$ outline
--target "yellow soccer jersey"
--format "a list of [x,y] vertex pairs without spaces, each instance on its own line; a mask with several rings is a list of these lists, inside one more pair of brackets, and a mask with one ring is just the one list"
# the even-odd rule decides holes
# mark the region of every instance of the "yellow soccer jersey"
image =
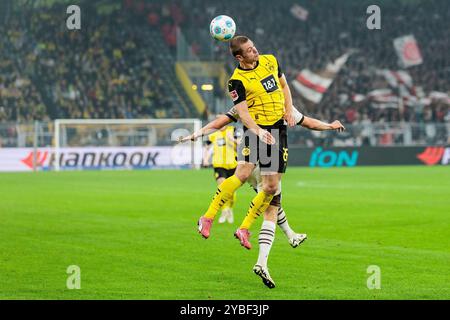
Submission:
[[260,55],[259,60],[255,68],[251,69],[242,69],[239,65],[235,70],[228,83],[230,95],[235,105],[245,100],[247,101],[249,112],[254,121],[259,125],[271,125],[277,122],[284,116],[285,110],[285,101],[284,96],[279,79],[283,74],[274,55]]
[[237,146],[235,142],[230,139],[230,137],[236,138],[235,129],[233,126],[227,126],[226,129],[217,131],[209,136],[209,141],[213,146],[212,164],[214,168],[234,169],[237,165]]

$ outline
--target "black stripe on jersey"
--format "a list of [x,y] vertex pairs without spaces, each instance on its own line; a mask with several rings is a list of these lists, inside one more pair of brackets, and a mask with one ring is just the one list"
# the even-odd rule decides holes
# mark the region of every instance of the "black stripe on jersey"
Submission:
[[[263,66],[267,71],[270,75],[271,73],[263,64]],[[270,60],[265,56],[264,57],[270,64]]]
[[261,106],[263,111],[263,114],[267,121],[267,117],[263,101],[261,96],[258,96],[261,102]]
[[273,106],[273,111],[276,112],[276,110],[275,103],[271,94],[268,95],[271,97],[271,98]]
[[256,69],[259,65],[259,61],[257,61],[255,66],[254,68],[250,68],[246,69],[241,67],[239,63],[237,66],[237,69],[245,71],[250,71]]
[[256,70],[255,68],[254,72],[259,79],[259,80],[263,78],[260,76],[259,75]]
[[304,120],[305,116],[303,114],[301,119],[297,124],[297,125],[301,125]]
[[230,114],[228,113],[225,114],[225,115],[230,118],[233,122],[237,122],[237,119]]
[[278,60],[275,58],[277,62],[278,73],[278,77],[281,78],[283,74],[281,68],[280,68]]

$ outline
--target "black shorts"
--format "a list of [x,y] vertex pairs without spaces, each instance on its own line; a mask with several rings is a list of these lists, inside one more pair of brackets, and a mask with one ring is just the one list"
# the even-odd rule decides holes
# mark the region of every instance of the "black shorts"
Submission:
[[230,177],[233,175],[234,175],[236,168],[232,169],[227,169],[219,167],[215,167],[214,170],[214,175],[216,180],[220,178],[225,178],[225,179]]
[[244,126],[244,134],[240,144],[238,147],[238,161],[243,161],[255,164],[259,164],[261,169],[261,173],[270,172],[285,173],[287,167],[288,155],[287,132],[287,127],[284,123],[284,120],[279,120],[277,123],[267,126],[260,125],[260,127],[269,131],[274,137],[277,142],[273,145],[268,145],[261,141],[256,135],[246,128]]

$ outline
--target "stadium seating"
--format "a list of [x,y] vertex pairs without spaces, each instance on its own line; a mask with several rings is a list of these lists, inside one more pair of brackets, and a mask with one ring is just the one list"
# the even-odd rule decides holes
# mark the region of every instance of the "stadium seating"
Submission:
[[[261,52],[275,53],[290,82],[304,68],[317,70],[349,49],[356,49],[319,104],[303,106],[303,111],[325,120],[339,119],[348,124],[400,121],[446,123],[450,118],[449,104],[435,100],[427,106],[405,106],[404,111],[397,108],[375,108],[367,101],[357,102],[349,98],[357,94],[365,94],[377,88],[377,81],[372,76],[375,69],[399,69],[392,43],[393,38],[407,34],[414,34],[424,58],[424,64],[409,69],[413,82],[427,93],[433,91],[448,92],[450,85],[450,43],[448,36],[450,14],[445,0],[423,1],[419,10],[406,1],[384,1],[382,7],[382,30],[369,31],[366,27],[366,8],[369,3],[364,1],[337,2],[332,0],[304,1],[302,5],[309,10],[308,20],[302,22],[291,15],[290,10],[295,1],[286,1],[270,7],[270,15],[265,4],[271,1],[261,0],[256,7],[250,2],[234,0],[207,3],[199,0],[154,1],[124,0],[121,9],[101,16],[95,13],[95,6],[86,1],[83,6],[83,32],[68,32],[62,22],[66,17],[64,8],[60,3],[44,9],[21,8],[20,15],[13,12],[0,28],[4,36],[0,40],[0,121],[17,121],[48,120],[56,118],[84,118],[199,117],[175,76],[176,45],[175,30],[178,25],[186,35],[201,59],[205,47],[194,37],[206,29],[212,16],[223,13],[233,16],[238,26],[238,33],[250,36]],[[235,64],[224,43],[216,43],[214,50],[216,59],[226,61],[229,72]],[[293,89],[295,105],[304,105],[304,101]]]

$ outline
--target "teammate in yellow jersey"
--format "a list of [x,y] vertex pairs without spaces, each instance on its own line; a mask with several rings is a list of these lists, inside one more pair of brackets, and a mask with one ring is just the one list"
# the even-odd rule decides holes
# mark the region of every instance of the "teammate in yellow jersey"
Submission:
[[239,63],[228,83],[230,95],[244,127],[244,133],[242,142],[238,148],[238,164],[235,174],[220,184],[207,211],[198,221],[198,231],[205,238],[209,237],[212,224],[217,213],[226,202],[230,200],[234,193],[248,178],[256,165],[260,166],[262,177],[262,188],[252,200],[244,220],[234,235],[246,249],[250,249],[251,245],[249,241],[249,229],[258,216],[265,211],[271,202],[277,190],[282,174],[286,171],[288,154],[286,122],[291,126],[295,125],[293,114],[292,99],[289,87],[276,58],[272,55],[260,55],[253,42],[245,36],[237,36],[230,40],[230,51]]
[[[237,164],[237,153],[236,149],[239,142],[239,133],[234,126],[225,126],[216,132],[210,135],[207,142],[208,148],[212,148],[212,165],[214,169],[214,174],[217,184],[220,185],[225,179],[230,177],[234,174]],[[227,221],[230,223],[234,222],[233,206],[234,206],[236,199],[236,193],[234,193],[232,198],[223,204],[222,213],[218,221],[220,223]]]

